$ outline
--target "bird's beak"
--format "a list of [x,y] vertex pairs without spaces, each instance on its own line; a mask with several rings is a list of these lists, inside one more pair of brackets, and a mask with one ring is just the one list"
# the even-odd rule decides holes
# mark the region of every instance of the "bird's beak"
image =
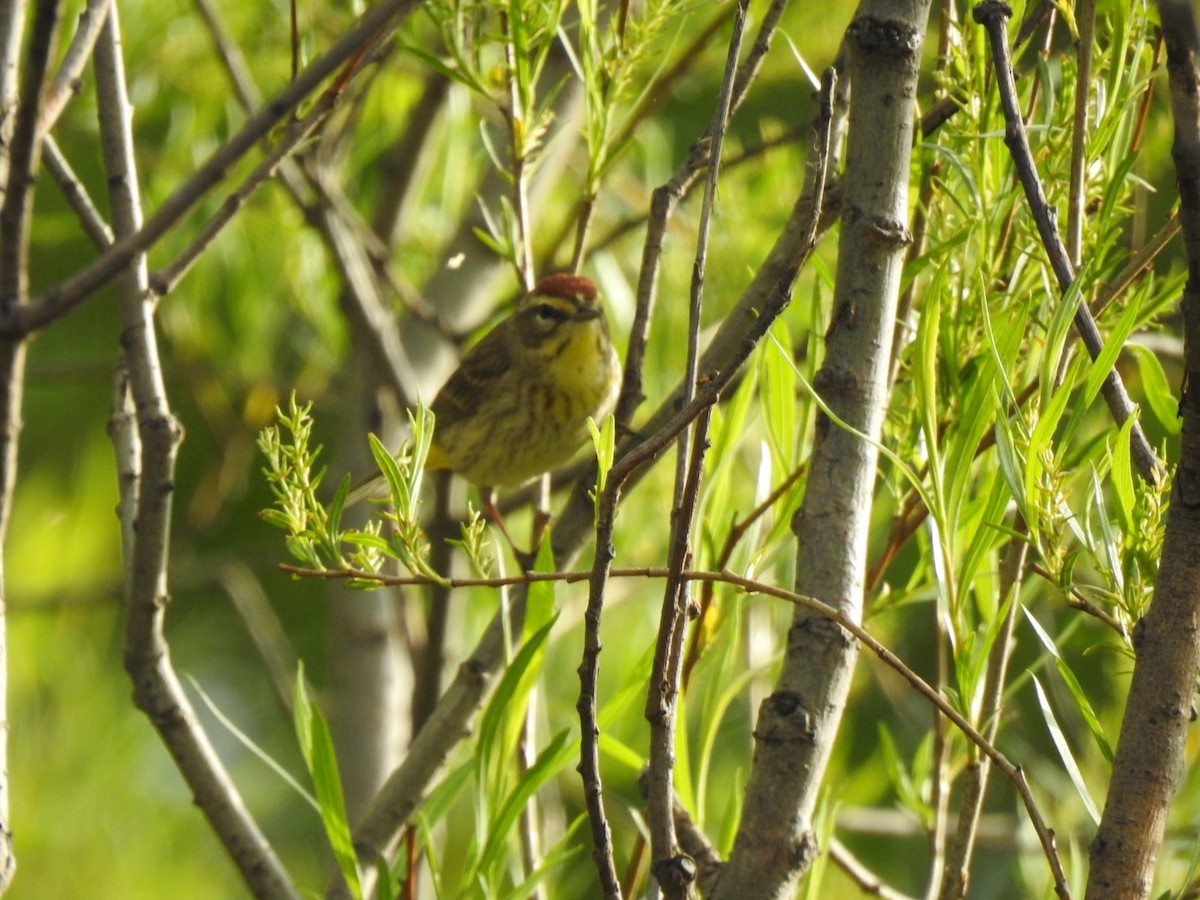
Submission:
[[590,319],[597,319],[603,317],[603,311],[600,307],[586,306],[581,306],[575,313],[572,318],[577,321],[584,321]]

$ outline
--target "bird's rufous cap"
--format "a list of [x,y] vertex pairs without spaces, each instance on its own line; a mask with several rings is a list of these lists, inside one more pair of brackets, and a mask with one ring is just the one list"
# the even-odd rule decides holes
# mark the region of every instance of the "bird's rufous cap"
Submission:
[[595,301],[597,294],[597,289],[594,283],[587,278],[567,273],[560,273],[543,277],[537,284],[532,293],[536,295],[558,297],[564,299],[571,299],[582,298],[589,302]]

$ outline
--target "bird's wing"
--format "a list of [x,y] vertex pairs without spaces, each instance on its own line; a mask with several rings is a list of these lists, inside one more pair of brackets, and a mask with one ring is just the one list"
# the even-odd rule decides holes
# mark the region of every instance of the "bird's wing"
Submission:
[[471,416],[476,410],[484,392],[495,387],[496,381],[513,366],[513,356],[502,324],[488,334],[465,355],[457,369],[438,393],[431,408],[435,415],[437,427],[444,428],[455,424]]

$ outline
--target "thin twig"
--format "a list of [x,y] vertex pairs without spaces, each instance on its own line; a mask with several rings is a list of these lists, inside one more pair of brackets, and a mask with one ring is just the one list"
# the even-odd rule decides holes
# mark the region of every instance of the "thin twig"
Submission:
[[[1065,878],[1057,854],[1053,832],[1047,827],[1020,767],[1014,764],[992,744],[943,697],[884,645],[837,609],[816,599],[738,575],[728,570],[718,572],[687,569],[678,574],[688,581],[723,583],[737,587],[748,593],[773,597],[810,610],[842,627],[897,673],[961,730],[966,738],[986,755],[1001,773],[1016,787],[1051,867],[1060,896],[1066,896]],[[482,579],[478,578],[446,579],[450,587],[498,587],[542,581],[573,583],[592,580],[595,570],[544,573],[528,572],[522,575]],[[380,584],[429,584],[430,578],[412,576],[394,577],[353,570],[320,570],[281,565],[282,570],[299,576],[351,580],[374,581]],[[672,575],[668,566],[606,569],[608,578],[667,578]]]
[[1036,563],[1030,563],[1029,570],[1065,592],[1068,606],[1081,611],[1097,619],[1113,630],[1125,641],[1129,640],[1128,630],[1121,621],[1090,600],[1077,588],[1073,586],[1064,590],[1058,580],[1047,570]]
[[832,837],[829,842],[828,851],[830,858],[855,884],[861,893],[882,898],[882,900],[915,900],[907,895],[891,887],[883,881],[862,862],[836,837]]
[[[981,705],[976,719],[980,724],[988,741],[994,743],[999,726],[1001,702],[1005,685],[1008,662],[1012,649],[1015,624],[1020,607],[1019,596],[1022,583],[1022,571],[1029,544],[1022,538],[1029,530],[1020,516],[1014,526],[1018,534],[1009,543],[1000,574],[1000,597],[1005,599],[1000,608],[1004,611],[1004,621],[989,651]],[[947,854],[944,878],[939,896],[943,900],[959,900],[965,896],[969,881],[969,871],[980,820],[989,772],[989,759],[985,756],[980,757],[976,748],[964,772],[961,805],[956,832]]]
[[535,124],[529,120],[530,110],[526,109],[523,100],[523,87],[518,76],[518,67],[524,63],[516,57],[517,52],[507,11],[499,13],[505,58],[508,93],[508,103],[500,108],[508,130],[511,171],[512,197],[515,232],[513,236],[513,260],[519,282],[526,293],[533,289],[536,279],[533,270],[531,243],[528,218],[527,175],[527,137]]
[[170,264],[156,271],[151,278],[151,287],[160,297],[170,293],[212,243],[261,186],[274,177],[281,163],[324,122],[340,99],[340,91],[333,87],[324,93],[320,99],[306,115],[289,122],[272,150],[226,198],[217,211],[204,225],[193,239]]
[[648,683],[645,715],[650,727],[650,759],[647,775],[647,818],[651,847],[651,870],[665,898],[684,898],[691,896],[696,873],[692,859],[678,852],[673,811],[673,779],[677,705],[682,664],[682,652],[689,605],[689,584],[679,576],[691,556],[689,536],[698,498],[711,416],[711,406],[701,412],[692,430],[693,441],[678,504],[673,511],[669,567],[673,574],[666,579],[653,663]]
[[[974,7],[973,14],[976,21],[986,28],[993,56],[995,73],[1006,124],[1005,137],[1040,236],[1061,291],[1066,294],[1075,277],[1075,272],[1057,229],[1054,212],[1048,203],[1035,167],[1025,128],[1018,106],[1005,25],[1013,10],[1001,0],[985,0]],[[1141,477],[1151,484],[1159,484],[1165,476],[1165,468],[1150,445],[1139,423],[1135,419],[1130,431],[1131,456]],[[1136,412],[1117,370],[1114,366],[1106,375],[1101,391],[1117,424],[1121,425]],[[1075,328],[1092,360],[1099,356],[1104,343],[1086,303],[1080,302],[1074,317]]]
[[[614,149],[632,140],[638,127],[671,96],[673,85],[691,71],[703,59],[702,50],[725,23],[727,13],[719,8],[706,25],[700,29],[672,66],[657,76],[654,83],[641,94],[638,102],[625,118],[622,130],[606,144]],[[584,190],[563,222],[557,237],[549,242],[550,254],[567,244],[570,229],[574,228],[574,234],[571,270],[578,272],[584,256],[596,199],[594,190]],[[606,92],[610,83],[606,81],[602,87]],[[548,263],[555,262],[552,255]]]
[[1130,257],[1129,261],[1116,276],[1103,286],[1090,306],[1094,316],[1098,316],[1108,305],[1125,291],[1137,279],[1150,271],[1154,261],[1181,229],[1180,217],[1176,211],[1148,242]]
[[[689,600],[688,584],[674,577],[665,586],[654,659],[649,680],[645,714],[650,726],[650,761],[647,777],[647,818],[651,847],[651,869],[666,899],[690,897],[696,872],[690,859],[678,853],[672,806],[676,711]],[[712,214],[716,199],[721,152],[728,122],[734,78],[741,49],[748,0],[741,0],[734,6],[734,19],[721,89],[710,129],[711,143],[705,193],[701,209],[690,290],[689,327],[682,400],[685,404],[693,399],[697,374],[705,271]],[[677,441],[677,469],[672,507],[669,567],[681,572],[690,556],[691,534],[708,440],[711,407],[702,412],[692,429],[690,451],[687,431]]]
[[582,779],[586,806],[593,845],[592,858],[598,874],[600,891],[605,900],[619,900],[623,896],[615,866],[611,833],[603,803],[599,758],[599,730],[597,708],[597,689],[599,670],[599,657],[602,647],[599,636],[605,591],[615,550],[612,539],[616,510],[622,478],[614,468],[597,505],[596,543],[593,567],[589,575],[589,593],[584,615],[584,634],[582,659],[578,671],[580,679],[580,694],[576,706],[581,724],[581,746],[578,770]]
[[19,315],[26,307],[28,250],[35,179],[39,166],[42,140],[37,124],[50,62],[54,56],[62,0],[37,4],[13,133],[8,149],[10,166],[0,209],[0,304],[5,315]]
[[[622,388],[615,414],[618,426],[628,427],[634,412],[642,400],[642,370],[654,305],[667,221],[680,201],[709,160],[711,134],[707,132],[689,148],[684,164],[661,186],[652,193],[651,214],[647,227],[639,273],[636,308],[628,342]],[[735,77],[730,106],[732,112],[737,110],[758,71],[762,59],[769,48],[787,0],[773,0],[764,16],[755,41]]]
[[81,85],[80,79],[97,39],[112,0],[87,0],[86,8],[79,15],[79,25],[64,55],[58,71],[48,86],[39,118],[39,129],[44,134],[49,132],[72,97],[79,92]]
[[[362,326],[359,331],[379,362],[379,372],[398,397],[410,403],[414,386],[418,383],[378,284],[375,261],[384,257],[383,249],[370,255],[366,246],[380,243],[376,234],[358,219],[352,208],[321,173],[299,168],[291,153],[326,120],[341,98],[346,83],[370,52],[365,49],[354,55],[340,76],[302,118],[289,122],[281,139],[229,197],[215,215],[172,263],[151,275],[151,283],[160,295],[171,290],[263,182],[278,173],[294,202],[326,242],[342,276],[349,315]],[[241,103],[248,109],[259,103],[259,94],[241,54],[207,0],[196,1]],[[310,187],[320,202],[308,200]]]
[[[811,134],[811,125],[805,122],[778,134],[743,147],[738,153],[726,157],[721,163],[720,170],[723,175],[742,165],[752,162],[772,150],[793,144],[798,140]],[[592,252],[609,247],[625,236],[645,226],[649,219],[649,213],[639,212],[621,219],[614,224],[591,244]],[[698,184],[694,179],[688,185],[681,199],[686,199]]]
[[[16,76],[24,14],[24,3],[0,4],[0,192],[4,192],[0,209],[0,314],[16,313],[26,304],[28,285],[28,255],[32,215],[34,182],[41,150],[37,121],[43,98],[43,89],[54,52],[61,2],[53,1],[38,4],[31,30],[28,53],[19,96]],[[0,339],[0,573],[4,572],[4,546],[11,515],[16,476],[26,360],[26,342],[20,337]],[[8,594],[0,574],[0,894],[10,886],[16,867],[9,804],[7,679],[4,673],[8,650],[5,602]],[[5,35],[5,27],[16,29]]]
[[230,79],[239,103],[245,111],[251,112],[261,104],[261,94],[255,82],[244,55],[223,24],[218,12],[210,0],[193,0],[198,11],[214,42],[216,51]]
[[[168,404],[156,343],[154,320],[155,299],[148,288],[144,253],[133,257],[134,266],[119,275],[122,363],[121,404],[112,414],[119,447],[133,449],[129,479],[122,479],[122,509],[135,517],[125,523],[126,607],[124,662],[134,686],[134,701],[154,725],[205,816],[256,896],[296,899],[300,895],[252,817],[206,735],[177,678],[162,631],[169,594],[167,571],[175,461],[183,433]],[[132,111],[126,93],[116,6],[107,15],[94,55],[101,137],[113,212],[114,230],[119,238],[135,233],[140,224],[141,210],[132,138]]]
[[97,209],[88,192],[62,153],[52,135],[46,134],[43,141],[43,161],[48,171],[57,184],[68,204],[75,212],[83,230],[98,250],[104,250],[113,243],[112,230]]

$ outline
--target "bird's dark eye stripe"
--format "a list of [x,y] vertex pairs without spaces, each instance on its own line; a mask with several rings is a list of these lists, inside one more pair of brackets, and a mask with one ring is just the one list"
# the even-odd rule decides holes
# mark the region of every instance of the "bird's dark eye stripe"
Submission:
[[566,321],[569,317],[568,313],[555,305],[547,303],[543,303],[534,308],[538,316],[544,319],[559,321]]

